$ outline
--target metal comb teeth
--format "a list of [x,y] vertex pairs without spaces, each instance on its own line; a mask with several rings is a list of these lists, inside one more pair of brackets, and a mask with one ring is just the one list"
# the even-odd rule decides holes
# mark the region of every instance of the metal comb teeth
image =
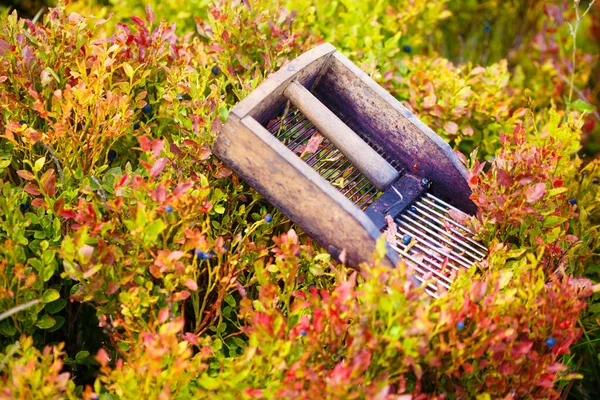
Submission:
[[[397,225],[396,242],[390,246],[415,270],[415,277],[421,282],[427,284],[425,291],[434,298],[438,298],[439,290],[448,290],[457,272],[462,268],[467,269],[485,257],[487,249],[471,237],[475,235],[468,228],[451,218],[449,210],[461,211],[427,192],[394,219]],[[380,193],[361,172],[356,169],[350,162],[327,138],[323,138],[317,150],[304,156],[301,151],[318,132],[317,128],[298,110],[292,107],[286,111],[286,115],[269,124],[267,130],[298,155],[325,179],[363,210],[377,198]],[[383,151],[372,143],[368,137],[361,138],[387,159]]]
[[430,273],[437,286],[430,283],[426,289],[428,293],[435,297],[439,286],[448,290],[453,280],[453,275],[461,268],[469,268],[486,257],[487,249],[473,238],[474,234],[468,228],[451,218],[449,214],[450,210],[460,211],[430,193],[426,194],[395,219],[397,226],[396,243],[392,247],[399,252],[416,271],[418,278]]
[[[315,153],[304,155],[303,160],[360,208],[364,209],[375,199],[379,192],[360,171],[359,172],[327,138],[323,139]],[[281,141],[292,151],[298,154],[301,150],[319,130],[297,109],[290,107],[282,116],[267,126],[267,130]]]

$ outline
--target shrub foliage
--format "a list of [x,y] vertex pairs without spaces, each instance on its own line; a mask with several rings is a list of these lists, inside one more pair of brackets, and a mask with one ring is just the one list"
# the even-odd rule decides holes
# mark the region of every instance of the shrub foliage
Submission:
[[[598,357],[600,195],[598,188],[598,84],[599,4],[554,2],[526,7],[531,2],[488,2],[408,1],[221,0],[180,2],[60,3],[35,22],[4,11],[0,36],[0,398],[312,398],[436,399],[449,398],[594,398],[600,384]],[[453,145],[469,169],[469,181],[479,213],[466,221],[490,248],[488,258],[459,276],[449,292],[436,301],[409,283],[405,264],[391,270],[374,263],[354,272],[335,262],[212,155],[210,146],[232,107],[290,59],[324,41],[330,41]]]

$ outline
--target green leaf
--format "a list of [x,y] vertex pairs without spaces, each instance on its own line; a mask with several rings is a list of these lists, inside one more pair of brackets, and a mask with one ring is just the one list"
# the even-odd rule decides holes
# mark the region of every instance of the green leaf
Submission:
[[46,290],[43,295],[41,301],[46,304],[54,301],[59,299],[60,295],[58,291],[54,289],[50,288],[51,289]]
[[61,316],[55,316],[54,319],[56,320],[56,324],[52,327],[47,330],[49,332],[54,332],[61,328],[64,324],[65,322],[65,318]]
[[590,113],[594,111],[595,109],[596,108],[585,101],[581,99],[578,99],[570,104],[572,108],[578,111],[582,112],[586,112]]
[[60,311],[65,307],[67,303],[67,299],[59,299],[54,301],[47,304],[46,303],[45,310],[50,314],[54,314]]
[[38,319],[35,325],[39,328],[42,329],[47,329],[51,328],[56,325],[56,320],[49,315],[48,314],[44,314],[41,318]]
[[568,219],[564,217],[554,216],[549,216],[544,219],[543,226],[546,227],[550,227],[558,225],[564,223]]
[[75,360],[79,362],[83,361],[84,359],[90,356],[90,352],[85,350],[82,350],[77,353],[75,357]]
[[45,157],[42,157],[37,160],[36,160],[33,168],[34,172],[39,172],[43,167],[45,165],[46,159]]
[[6,159],[2,159],[1,161],[0,159],[0,169],[4,169],[10,165],[11,161],[11,160]]
[[229,110],[225,107],[224,106],[220,108],[219,109],[219,116],[222,122],[225,123],[227,119],[229,114]]
[[156,241],[159,234],[165,229],[165,225],[162,220],[155,220],[146,226],[145,231],[145,242],[147,243],[154,244]]
[[126,74],[129,78],[132,78],[135,72],[133,68],[128,63],[124,63],[123,66],[123,68]]

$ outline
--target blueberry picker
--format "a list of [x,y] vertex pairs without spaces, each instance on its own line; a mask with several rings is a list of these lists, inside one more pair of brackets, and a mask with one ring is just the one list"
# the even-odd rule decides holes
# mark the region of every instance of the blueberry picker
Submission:
[[385,263],[393,267],[401,259],[414,268],[416,279],[427,284],[426,291],[436,298],[442,288],[448,289],[456,272],[462,268],[469,268],[486,256],[487,250],[469,229],[457,221],[457,215],[476,213],[476,207],[469,197],[471,193],[466,180],[467,171],[448,144],[330,44],[325,43],[303,54],[275,73],[233,108],[214,145],[213,152],[269,201],[336,257],[345,249],[347,263],[353,267],[372,260],[378,238],[389,229]]

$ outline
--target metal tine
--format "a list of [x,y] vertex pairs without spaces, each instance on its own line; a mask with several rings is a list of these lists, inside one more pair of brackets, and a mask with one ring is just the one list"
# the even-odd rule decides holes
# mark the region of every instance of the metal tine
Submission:
[[[468,233],[475,235],[471,230],[453,219],[446,216],[443,216],[444,219]],[[445,209],[439,205],[425,198],[421,198],[420,202],[424,207],[428,207],[422,203],[426,203],[442,211],[447,213],[449,209]],[[474,244],[475,244],[487,253],[487,249],[484,245],[469,237],[465,237]],[[431,211],[435,212],[432,208]]]
[[[416,235],[421,239],[431,244],[435,248],[440,246],[436,243],[428,236],[417,230],[417,228],[412,226],[405,222],[400,220],[401,219],[396,219],[397,224],[403,226],[408,230],[409,234]],[[454,248],[450,248],[449,258],[451,253],[453,254],[452,258],[457,262],[466,268],[470,268],[474,261],[470,260],[455,252]],[[443,251],[440,253],[445,254]],[[438,236],[435,233],[434,236]],[[409,219],[410,223],[412,221]]]
[[324,177],[323,178],[327,179],[333,174],[341,168],[346,166],[350,164],[345,158],[341,157],[337,159],[324,171],[320,174]]
[[323,162],[319,164],[315,171],[317,171],[323,176],[324,173],[330,169],[341,160],[342,161],[343,161],[343,157],[339,157],[337,156],[341,154],[338,149],[335,149],[329,156],[322,160]]
[[[452,209],[462,213],[462,211],[451,205],[447,203],[435,196],[430,193],[426,193],[426,196],[430,198],[434,201],[433,205],[440,209],[447,212],[447,209]],[[461,228],[470,233],[475,236],[475,232],[471,231],[470,229],[459,224]],[[448,208],[445,210],[437,204],[434,203],[440,203],[446,207]]]
[[359,171],[355,169],[348,177],[348,181],[339,189],[341,191],[345,189],[350,185],[353,183],[357,184],[359,182],[363,180],[364,178],[360,173]]
[[328,151],[332,149],[332,147],[335,149],[332,143],[328,141],[326,139],[321,143],[326,142],[326,143],[322,149],[317,151],[311,155],[308,159],[304,161],[311,166],[312,166],[318,161],[316,161],[311,164],[311,163],[315,158],[316,157],[324,151]]
[[328,150],[318,158],[311,164],[308,165],[315,167],[313,166],[315,165],[326,158],[327,158],[333,153],[339,150],[332,145],[330,149]]
[[[415,203],[415,208],[422,212],[425,216],[426,215],[434,214],[449,222],[462,228],[462,225],[448,217],[436,211],[422,202]],[[450,227],[450,231],[460,236],[466,240],[472,243],[485,250],[485,247],[476,241],[469,237],[464,235],[460,231]],[[485,257],[485,253],[483,253],[482,256]],[[426,209],[426,211],[421,209],[421,208]]]
[[311,123],[309,126],[303,127],[303,130],[299,130],[292,135],[287,137],[290,138],[294,135],[298,136],[294,139],[292,139],[286,146],[293,151],[299,146],[307,139],[316,132],[316,127]]
[[353,187],[349,189],[346,193],[343,193],[349,198],[350,198],[358,194],[359,193],[371,183],[364,177],[358,182],[367,181],[360,186],[356,191],[356,189],[359,185],[358,183]]
[[[280,117],[268,130],[273,134],[275,134],[279,129],[282,124],[288,124],[299,117],[303,117],[306,118],[299,112],[289,112],[288,110],[288,114],[285,119],[284,121],[284,119]],[[293,110],[296,111],[298,110]]]
[[359,205],[359,207],[362,207],[362,204],[359,204],[362,200],[372,192],[375,192],[370,196],[374,196],[375,193],[376,195],[376,191],[374,187],[372,187],[362,195],[359,199],[355,201],[355,204]]
[[[427,242],[421,240],[421,237],[417,237],[414,239],[420,239],[415,241],[414,247],[419,249],[427,253],[427,255],[432,257],[441,262],[445,262],[441,255],[440,251],[430,246],[426,246]],[[448,254],[444,256],[449,259],[448,260],[447,266],[457,271],[460,271],[460,266],[455,265],[449,262],[451,258]],[[413,236],[407,230],[401,229],[403,235]],[[400,235],[399,231],[396,235],[398,238],[403,239],[403,236]],[[452,259],[452,261],[457,262],[456,260]],[[420,243],[426,244],[424,246]]]
[[[428,266],[417,260],[413,258],[410,254],[395,246],[390,244],[391,247],[399,253],[403,254],[405,258],[411,261],[411,262],[417,264],[415,265],[414,266],[415,270],[424,275],[428,272],[436,273],[428,267]],[[448,288],[449,288],[449,285],[445,283],[441,283]],[[433,287],[433,283],[429,283],[428,286]],[[427,272],[421,268],[419,268],[419,266],[424,268],[428,271]],[[422,283],[424,280],[420,279]]]
[[[422,205],[417,204],[415,209],[421,213],[425,219],[420,218],[415,214],[419,219],[426,220],[439,224],[439,227],[428,222],[428,225],[434,227],[441,232],[445,232],[446,236],[456,240],[458,243],[462,243],[463,247],[467,248],[471,250],[475,253],[480,256],[478,259],[483,259],[487,255],[479,249],[471,246],[467,243],[459,240],[454,236],[448,233],[448,229],[446,225],[441,220],[434,218],[427,212],[421,210]],[[469,241],[469,238],[465,236],[457,230],[450,227],[449,230],[453,233],[466,241]],[[427,207],[425,207],[435,214],[440,215],[433,210],[431,210]]]
[[[448,277],[442,274],[442,266],[437,264],[429,258],[430,254],[423,254],[424,257],[422,262],[432,273],[445,281],[450,285],[453,281]],[[405,253],[410,254],[410,252],[416,256],[418,253],[414,250],[414,246],[407,250],[408,245],[404,245],[402,249]],[[397,239],[396,242],[397,246],[400,248],[399,244],[403,244],[401,241],[402,238],[396,234]],[[430,264],[437,269],[431,269],[426,263]],[[426,251],[430,249],[424,250]]]
[[[361,208],[363,208],[378,194],[377,190],[374,190],[372,194],[360,204],[357,205]],[[374,187],[373,189],[375,189]]]
[[[295,121],[293,125],[286,129],[274,135],[279,139],[282,140],[290,136],[296,131],[307,125],[310,122],[306,117],[302,116],[299,120]],[[300,126],[298,125],[303,124]]]
[[[347,163],[348,167],[342,170],[340,170],[331,177],[330,176],[330,181],[333,182],[336,180],[346,172],[350,170],[354,166],[349,162]],[[352,173],[348,174],[351,175]],[[355,171],[354,169],[353,172]]]
[[463,242],[454,237],[450,234],[444,229],[441,229],[438,225],[431,223],[428,219],[424,218],[413,212],[409,210],[407,213],[413,217],[423,222],[441,234],[444,235],[450,239],[455,239],[451,241],[455,246],[455,247],[460,249],[467,254],[478,260],[482,259],[486,255],[477,255],[478,251],[474,249],[466,243]]
[[334,175],[335,174],[343,173],[343,171],[346,171],[349,167],[353,166],[347,160],[343,159],[340,159],[344,161],[337,167],[333,169],[326,175],[324,173],[323,177],[328,180],[331,181],[335,180]]
[[431,272],[435,277],[438,282],[448,289],[449,289],[452,282],[449,278],[442,274],[437,270],[433,267],[429,266],[427,263],[420,261],[413,257],[417,255],[413,253],[412,254],[396,247],[396,251],[399,251],[402,256],[405,257],[411,261],[417,263],[421,266],[426,269],[427,272]]

